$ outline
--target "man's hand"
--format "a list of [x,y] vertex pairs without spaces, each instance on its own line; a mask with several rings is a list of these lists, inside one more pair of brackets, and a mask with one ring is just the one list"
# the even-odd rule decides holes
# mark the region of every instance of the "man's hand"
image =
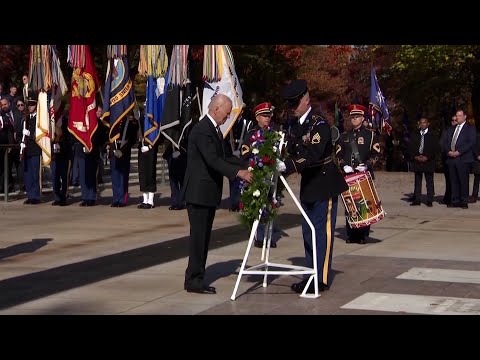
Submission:
[[123,155],[121,150],[117,149],[115,150],[114,151],[114,156],[118,158],[119,158]]
[[285,172],[286,170],[286,166],[284,162],[278,159],[276,159],[276,170],[279,172]]
[[237,176],[241,178],[243,180],[249,183],[251,183],[252,179],[253,179],[253,175],[250,171],[246,170],[239,170],[237,174]]
[[354,169],[360,172],[363,172],[367,170],[367,168],[364,164],[360,164]]
[[179,157],[181,153],[179,153],[181,152],[177,150],[172,153],[172,158],[175,159]]
[[22,142],[20,145],[21,152],[23,153],[23,151],[26,147],[26,144]]
[[30,136],[30,131],[27,129],[23,129],[22,134],[26,136]]
[[348,165],[346,165],[343,167],[343,171],[348,174],[349,173],[353,173],[354,171],[352,167]]
[[148,151],[149,149],[149,147],[144,145],[144,146],[141,147],[141,152],[144,153]]

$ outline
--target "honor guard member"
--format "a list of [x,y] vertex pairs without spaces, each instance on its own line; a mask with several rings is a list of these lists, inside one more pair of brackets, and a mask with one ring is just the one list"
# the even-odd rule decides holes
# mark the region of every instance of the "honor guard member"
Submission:
[[[227,145],[232,147],[232,154],[237,157],[241,158],[241,152],[242,146],[247,133],[251,130],[254,125],[253,121],[245,118],[244,115],[245,105],[244,103],[241,114],[233,126],[231,131],[229,135],[232,143]],[[241,209],[239,208],[240,198],[240,180],[238,177],[233,180],[229,180],[230,189],[230,207],[229,211],[233,212],[237,212]]]
[[[334,162],[332,156],[333,150],[331,129],[327,121],[312,110],[306,80],[294,80],[282,89],[281,95],[287,100],[289,109],[296,118],[289,130],[288,146],[289,154],[285,161],[287,175],[296,172],[301,174],[300,199],[303,208],[314,225],[316,234],[316,248],[313,250],[311,229],[305,220],[302,225],[305,253],[305,261],[307,267],[313,268],[313,251],[316,251],[319,291],[328,290],[332,280],[332,274],[331,267],[338,199],[338,195],[349,188]],[[302,293],[306,285],[308,277],[302,281],[291,286],[292,290],[298,293]],[[306,292],[314,293],[314,286],[313,281]]]
[[68,118],[62,114],[55,124],[55,136],[52,142],[52,160],[50,165],[52,174],[53,188],[55,198],[51,205],[55,206],[65,206],[66,202],[68,187],[68,171],[70,162],[72,145],[71,147],[71,137],[68,131]]
[[41,188],[41,179],[40,175],[41,171],[42,151],[35,139],[37,116],[37,95],[31,95],[27,101],[28,111],[28,115],[23,119],[22,128],[22,132],[16,136],[23,140],[21,143],[21,151],[24,161],[24,181],[27,195],[27,199],[24,204],[40,204]]
[[118,139],[110,145],[110,155],[111,173],[113,198],[111,207],[125,207],[128,199],[128,183],[130,168],[132,146],[137,142],[138,122],[133,115],[127,115],[125,125],[127,128],[122,131],[126,131],[124,138]]
[[[336,146],[336,153],[339,165],[345,175],[356,172],[369,171],[374,179],[373,166],[379,158],[380,152],[380,146],[378,136],[371,130],[366,128],[364,124],[365,116],[367,110],[364,106],[356,104],[351,104],[348,108],[352,129],[341,134],[340,138]],[[358,242],[362,244],[366,244],[366,238],[369,234],[370,226],[356,229],[350,227],[348,221],[346,221],[347,237],[346,243]]]
[[[251,156],[251,138],[255,132],[261,129],[271,127],[271,120],[273,116],[273,112],[275,108],[270,102],[262,102],[256,106],[253,110],[257,124],[250,130],[245,134],[241,147],[241,158],[245,163],[248,167],[248,163]],[[265,225],[259,223],[254,244],[255,247],[262,248],[265,234]],[[272,249],[277,247],[276,241],[272,238],[270,246]]]
[[96,206],[97,188],[97,180],[98,160],[100,156],[100,149],[104,144],[108,137],[108,128],[100,121],[98,123],[98,127],[92,137],[92,150],[90,151],[85,147],[76,139],[73,140],[73,149],[74,155],[78,160],[78,167],[82,201],[79,206],[85,207]]
[[157,163],[158,149],[160,142],[159,138],[153,145],[148,143],[144,139],[144,122],[140,120],[140,125],[142,129],[142,135],[139,142],[138,163],[138,169],[140,186],[140,190],[143,194],[143,202],[137,206],[140,209],[149,209],[154,208],[154,195],[157,190],[156,169]]

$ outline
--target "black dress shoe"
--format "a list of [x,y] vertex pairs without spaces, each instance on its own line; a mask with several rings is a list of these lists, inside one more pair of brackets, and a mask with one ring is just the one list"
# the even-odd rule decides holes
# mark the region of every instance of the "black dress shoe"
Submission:
[[64,201],[63,204],[64,205],[61,205],[62,203],[63,202],[59,201],[55,200],[56,201],[53,201],[51,205],[54,206],[66,206],[65,205]]
[[263,241],[254,241],[254,246],[258,248],[263,248]]
[[88,200],[87,203],[86,207],[87,206],[94,206],[96,205],[96,201],[94,200]]
[[187,287],[184,289],[188,292],[190,292],[202,294],[216,294],[216,290],[215,287],[207,286],[205,286],[200,288],[192,287]]
[[451,208],[455,208],[460,206],[458,204],[450,203],[446,205],[448,206],[446,207]]
[[461,204],[457,207],[459,207],[463,209],[468,209],[468,204]]
[[426,207],[432,207],[433,205],[432,201],[427,201],[426,205],[428,206]]
[[149,209],[154,208],[154,205],[153,205],[146,203],[141,203],[141,204],[137,206],[137,208],[142,209]]
[[79,205],[79,206],[83,207],[87,206],[87,201],[86,200],[82,201]]
[[238,212],[241,210],[237,207],[232,207],[228,210],[231,212]]
[[28,199],[24,201],[24,204],[31,204],[31,199]]
[[41,202],[40,200],[36,199],[31,199],[30,202],[31,205],[40,204]]
[[366,244],[367,243],[365,237],[361,237],[358,242],[360,244]]
[[[293,284],[291,287],[292,290],[297,293],[302,293],[306,285],[307,282],[308,281],[304,280],[300,282]],[[318,292],[322,292],[329,289],[329,287],[323,283],[319,283],[318,286]],[[315,291],[314,284],[313,279],[309,287],[306,292],[307,293],[315,293]]]
[[415,201],[411,203],[410,206],[419,206],[422,204],[418,201]]
[[177,206],[173,205],[168,208],[170,210],[177,210]]

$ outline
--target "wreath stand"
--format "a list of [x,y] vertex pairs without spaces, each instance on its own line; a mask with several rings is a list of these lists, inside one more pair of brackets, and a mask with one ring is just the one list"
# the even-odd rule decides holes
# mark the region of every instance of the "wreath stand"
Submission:
[[[269,261],[270,247],[273,230],[273,221],[271,220],[265,225],[265,229],[263,243],[261,259],[262,263],[246,268],[247,261],[255,238],[261,214],[253,223],[246,251],[244,257],[231,298],[231,300],[235,300],[240,280],[243,275],[264,275],[263,283],[263,287],[267,287],[267,275],[306,275],[311,274],[303,291],[300,296],[306,298],[317,298],[321,296],[318,291],[317,260],[317,256],[316,251],[313,251],[313,268],[286,264],[273,263]],[[271,187],[273,191],[273,197],[276,198],[276,193],[278,178],[282,181],[291,197],[300,211],[311,230],[312,234],[312,243],[313,249],[316,249],[316,236],[315,229],[311,221],[293,192],[284,177],[277,172],[275,172],[273,181]],[[306,292],[313,280],[314,282],[314,294],[308,294]],[[284,136],[282,136],[278,152],[280,153],[283,146]],[[270,270],[271,267],[282,269],[280,270]]]

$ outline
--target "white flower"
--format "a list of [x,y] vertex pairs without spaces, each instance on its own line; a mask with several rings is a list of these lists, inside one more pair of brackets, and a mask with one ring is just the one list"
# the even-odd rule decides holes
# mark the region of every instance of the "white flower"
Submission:
[[248,167],[248,171],[252,172],[254,170],[253,167]]
[[273,146],[273,151],[276,152],[277,152],[278,149],[277,146]]
[[256,148],[255,147],[252,151],[253,154],[258,154],[259,152],[260,151]]
[[261,191],[258,190],[254,191],[252,195],[255,197],[259,197],[261,193],[259,192]]

